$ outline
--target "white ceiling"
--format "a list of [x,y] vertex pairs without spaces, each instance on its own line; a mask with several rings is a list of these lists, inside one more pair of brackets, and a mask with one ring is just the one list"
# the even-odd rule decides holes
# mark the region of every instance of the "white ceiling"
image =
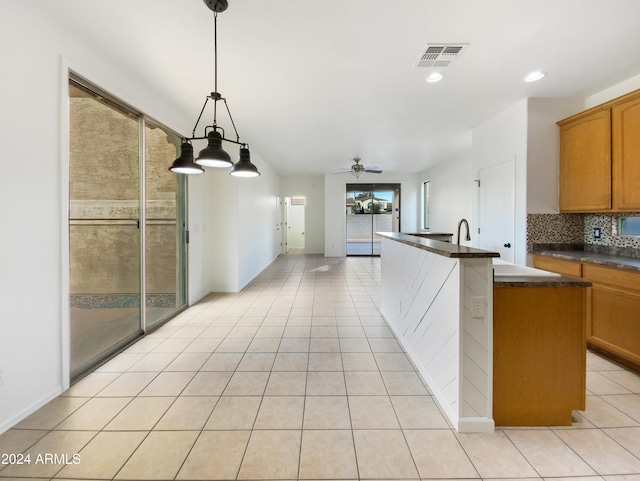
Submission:
[[[229,0],[229,9],[218,16],[218,91],[227,99],[242,140],[281,174],[332,173],[350,166],[352,157],[361,156],[363,164],[387,171],[416,172],[471,147],[471,129],[521,99],[529,97],[583,97],[640,73],[640,0],[300,0]],[[62,22],[135,74],[144,78],[169,101],[192,113],[194,124],[206,95],[213,90],[213,15],[201,0],[51,0],[40,2],[52,21]],[[466,43],[470,45],[453,65],[443,71],[443,81],[431,85],[424,80],[432,69],[414,67],[426,43]],[[526,84],[521,78],[536,68],[549,73],[538,83]],[[219,115],[219,123],[229,132],[226,115]]]

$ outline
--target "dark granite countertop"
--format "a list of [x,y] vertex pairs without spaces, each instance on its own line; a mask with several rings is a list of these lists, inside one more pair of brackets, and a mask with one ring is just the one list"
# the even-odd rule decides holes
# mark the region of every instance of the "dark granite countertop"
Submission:
[[390,232],[376,232],[376,235],[402,243],[446,257],[453,258],[491,258],[501,256],[497,253],[455,244],[402,233]]
[[453,233],[437,232],[418,232],[414,233],[412,232],[408,232],[404,234],[418,236],[420,237],[425,236],[423,237],[436,236],[453,236]]
[[571,261],[595,264],[603,266],[636,271],[640,271],[640,259],[638,258],[581,250],[568,250],[564,251],[556,250],[542,250],[533,253]]
[[585,281],[580,279],[562,276],[494,276],[494,288],[498,287],[591,287],[591,282]]

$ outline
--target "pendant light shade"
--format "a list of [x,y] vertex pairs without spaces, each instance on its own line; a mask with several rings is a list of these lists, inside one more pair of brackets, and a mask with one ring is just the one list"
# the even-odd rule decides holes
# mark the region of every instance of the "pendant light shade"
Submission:
[[260,174],[255,165],[251,163],[250,158],[250,152],[248,146],[244,143],[240,148],[239,160],[233,167],[230,172],[230,175],[238,177],[255,177],[260,175]]
[[201,166],[194,163],[193,152],[193,147],[191,143],[187,142],[181,142],[181,154],[173,163],[169,170],[172,172],[179,174],[200,174],[204,172],[204,170]]
[[198,164],[207,167],[227,168],[233,166],[230,156],[227,152],[222,149],[222,136],[218,131],[214,130],[209,132],[207,136],[208,140],[208,144],[206,148],[202,149],[195,161]]

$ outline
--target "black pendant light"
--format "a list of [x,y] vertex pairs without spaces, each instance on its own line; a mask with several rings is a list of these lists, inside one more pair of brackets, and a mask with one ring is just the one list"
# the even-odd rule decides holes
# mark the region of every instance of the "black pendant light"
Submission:
[[[233,167],[230,173],[235,176],[248,177],[254,177],[260,175],[256,167],[250,161],[248,145],[240,142],[238,133],[226,100],[217,90],[217,78],[218,74],[217,59],[217,14],[226,10],[228,6],[228,0],[203,0],[205,4],[214,13],[214,91],[207,97],[194,127],[191,138],[183,139],[181,155],[173,164],[170,170],[177,173],[198,174],[203,172],[202,166],[207,167],[225,168]],[[226,138],[224,129],[217,125],[217,105],[219,101],[223,101],[232,126],[236,135],[236,140]],[[205,127],[205,136],[196,137],[196,130],[209,100],[213,100],[213,124]],[[235,167],[229,155],[222,147],[222,141],[230,142],[240,146],[239,160]],[[193,148],[190,141],[207,139],[207,147],[201,150],[197,158],[193,160]]]
[[234,165],[230,158],[230,155],[222,149],[222,135],[216,130],[214,130],[209,132],[207,136],[208,140],[208,146],[199,152],[198,158],[194,161],[198,164],[207,167],[227,168]]
[[260,174],[255,165],[251,163],[250,158],[250,153],[248,145],[242,144],[240,148],[239,161],[231,168],[230,175],[237,177],[255,177],[260,175]]
[[169,170],[178,174],[200,174],[204,172],[204,169],[198,164],[194,163],[193,152],[193,147],[191,143],[185,140],[181,144],[181,155],[173,163]]

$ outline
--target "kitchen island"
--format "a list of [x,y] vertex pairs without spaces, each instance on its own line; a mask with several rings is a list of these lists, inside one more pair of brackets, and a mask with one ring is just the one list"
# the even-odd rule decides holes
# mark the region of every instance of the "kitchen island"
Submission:
[[591,284],[582,280],[534,268],[519,266],[494,260],[493,359],[493,417],[497,426],[566,426],[572,424],[572,410],[585,410],[586,378],[586,315],[587,289]]
[[493,281],[492,258],[500,256],[496,253],[399,233],[378,233],[381,238],[382,301],[381,312],[393,330],[453,425],[459,432],[490,432],[494,430],[492,411],[492,285]]
[[[503,262],[497,270],[494,289],[494,260],[498,253],[396,233],[377,233],[382,239],[381,265],[382,273],[382,296],[381,311],[452,424],[460,432],[492,432],[497,420],[500,425],[552,425],[558,422],[546,409],[557,404],[563,392],[545,388],[543,398],[535,398],[533,405],[517,393],[522,387],[531,388],[529,375],[536,372],[538,343],[549,344],[539,355],[564,352],[564,342],[572,346],[569,363],[552,365],[551,372],[543,373],[542,382],[568,366],[571,374],[584,380],[584,305],[585,288],[589,283]],[[561,317],[545,322],[530,321],[545,332],[533,332],[539,339],[523,336],[515,339],[515,343],[525,343],[529,349],[510,348],[509,336],[520,329],[515,321],[528,311],[522,304],[503,301],[503,294],[514,299],[531,288],[543,297],[554,291],[563,298],[563,289],[577,288],[578,296],[568,303],[572,306],[572,325],[582,326],[582,330],[571,328],[567,336],[552,336],[558,330],[554,322],[565,322]],[[559,403],[562,409],[561,424],[570,424],[571,409],[584,409],[584,381],[570,393],[571,403]],[[506,308],[497,311],[501,326],[507,326],[494,337],[494,300]],[[523,415],[518,419],[501,416],[500,409]],[[568,314],[551,310],[535,314],[544,316]],[[505,378],[504,365],[511,380],[505,385],[499,383]],[[529,412],[543,413],[532,423]],[[527,352],[529,357],[518,359],[519,352]],[[533,302],[547,304],[538,297]],[[509,365],[519,367],[509,371]]]

